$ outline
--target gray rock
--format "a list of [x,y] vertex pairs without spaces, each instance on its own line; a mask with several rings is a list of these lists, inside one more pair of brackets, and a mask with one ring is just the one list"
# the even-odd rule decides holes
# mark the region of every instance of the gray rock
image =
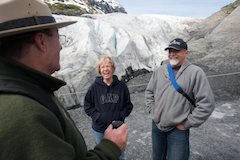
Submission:
[[[225,18],[219,11],[220,16],[212,15],[216,18],[210,18],[200,24],[200,28],[197,33],[192,33],[192,37],[188,42],[190,53],[189,58],[192,62],[201,66],[207,67],[209,71],[220,73],[238,72],[240,65],[240,48],[239,44],[240,40],[239,38],[240,34],[240,29],[239,25],[240,19],[240,7],[237,7],[232,13]],[[196,25],[195,28],[196,30]]]

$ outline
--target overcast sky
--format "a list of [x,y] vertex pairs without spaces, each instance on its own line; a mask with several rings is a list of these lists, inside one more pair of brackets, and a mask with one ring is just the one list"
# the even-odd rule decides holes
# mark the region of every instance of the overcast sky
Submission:
[[128,14],[159,14],[170,15],[188,17],[195,17],[206,18],[210,16],[214,13],[220,10],[222,7],[234,2],[236,1],[234,0],[114,0],[117,2],[125,8],[126,12],[128,12]]

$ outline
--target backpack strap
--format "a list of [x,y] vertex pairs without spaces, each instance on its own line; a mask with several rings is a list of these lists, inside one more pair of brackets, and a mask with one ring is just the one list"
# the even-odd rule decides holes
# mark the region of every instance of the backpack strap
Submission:
[[41,104],[50,110],[58,119],[61,125],[63,131],[65,130],[64,119],[58,107],[54,101],[45,93],[41,90],[33,86],[27,84],[23,82],[14,80],[0,80],[0,94],[19,94],[33,99]]
[[194,101],[187,95],[177,83],[174,76],[171,65],[170,64],[169,62],[167,66],[167,67],[171,81],[175,89],[185,97],[195,108],[196,106],[196,105]]

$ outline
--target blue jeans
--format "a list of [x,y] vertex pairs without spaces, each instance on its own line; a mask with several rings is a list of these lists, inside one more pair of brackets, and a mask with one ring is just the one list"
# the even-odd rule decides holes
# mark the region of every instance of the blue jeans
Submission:
[[[93,129],[93,133],[96,145],[100,143],[101,139],[104,137],[104,133],[100,132],[98,132]],[[125,160],[125,151],[123,151],[121,155],[119,160]]]
[[188,160],[189,158],[189,130],[180,130],[176,127],[172,130],[168,132],[164,132],[158,129],[154,121],[152,121],[152,142],[153,156],[153,160]]

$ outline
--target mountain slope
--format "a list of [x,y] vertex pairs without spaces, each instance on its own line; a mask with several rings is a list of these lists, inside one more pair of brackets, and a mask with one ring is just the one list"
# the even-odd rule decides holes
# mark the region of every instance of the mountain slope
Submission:
[[235,8],[230,14],[224,12],[224,8],[220,11],[214,14],[210,17],[206,19],[196,27],[192,28],[193,32],[190,33],[191,37],[188,42],[190,51],[189,59],[194,62],[202,66],[205,66],[209,68],[208,70],[213,72],[220,73],[228,73],[232,71],[239,71],[240,63],[240,52],[239,54],[240,49],[239,45],[240,41],[239,36],[240,38],[240,26],[239,28],[240,20],[240,7]]
[[83,14],[101,14],[112,13],[116,12],[127,13],[123,7],[115,1],[113,0],[108,1],[106,0],[42,0],[46,3],[47,3],[53,14],[63,15],[74,16],[79,16]]

